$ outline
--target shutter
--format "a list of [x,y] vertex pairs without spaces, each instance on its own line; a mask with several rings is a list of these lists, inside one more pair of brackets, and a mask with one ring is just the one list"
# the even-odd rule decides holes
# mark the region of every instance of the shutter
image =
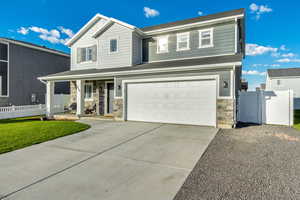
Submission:
[[80,63],[81,61],[81,48],[77,48],[76,53],[77,51],[77,63]]
[[97,45],[93,45],[95,46],[92,46],[92,61],[97,61]]
[[80,58],[81,62],[85,62],[86,60],[86,54],[87,48],[81,48],[80,53],[81,51],[81,60]]

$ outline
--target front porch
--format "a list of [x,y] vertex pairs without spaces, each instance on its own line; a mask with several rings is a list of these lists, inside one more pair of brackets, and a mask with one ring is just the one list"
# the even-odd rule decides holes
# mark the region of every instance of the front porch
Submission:
[[[115,99],[115,86],[114,79],[109,79],[105,80],[70,80],[70,93],[69,112],[64,115],[55,115],[55,118],[69,118],[71,115],[70,119],[82,117],[95,117],[103,119],[122,119],[122,114],[123,106],[118,99]],[[56,81],[47,81],[47,116],[53,118],[54,116],[52,111],[53,109],[53,89]]]

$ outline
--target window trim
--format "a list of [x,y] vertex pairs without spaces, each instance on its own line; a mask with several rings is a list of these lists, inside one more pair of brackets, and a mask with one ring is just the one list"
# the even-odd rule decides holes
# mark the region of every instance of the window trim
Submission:
[[[109,38],[109,54],[114,54],[119,52],[119,37],[113,37]],[[111,51],[111,42],[112,40],[116,40],[117,42],[117,46],[116,51]]]
[[[209,48],[214,47],[214,28],[207,28],[209,29],[204,29],[198,30],[199,34],[199,48]],[[209,45],[202,45],[202,33],[207,31],[210,31],[210,37],[211,35],[210,39],[211,41]]]
[[[185,32],[181,33],[177,33],[176,38],[177,42],[176,40],[176,44],[177,48],[176,46],[176,51],[183,51],[190,50],[190,32]],[[180,49],[179,46],[179,37],[182,36],[187,36],[187,47],[185,48]]]
[[282,84],[281,79],[277,79],[276,81],[276,85],[279,86],[283,85]]
[[10,57],[10,44],[8,42],[4,41],[1,41],[0,39],[0,43],[8,45],[7,46],[7,61],[3,60],[0,61],[2,62],[6,62],[7,64],[7,95],[4,95],[0,94],[0,98],[1,97],[9,98],[10,96],[10,61],[9,63]]
[[[156,41],[157,45],[156,44],[157,47],[157,52],[156,50],[157,54],[168,53],[169,51],[169,35],[164,35],[162,36],[158,36],[156,39],[157,43]],[[166,38],[167,40],[167,50],[163,51],[159,51],[159,40],[163,38]]]
[[[84,88],[84,97],[85,101],[93,101],[93,82],[85,82]],[[91,85],[91,97],[90,98],[86,98],[86,88],[85,87],[89,85],[90,87]]]
[[[88,56],[87,50],[89,49],[93,49],[91,48],[95,45],[90,45],[92,46],[87,46],[79,47],[79,48],[81,52],[82,50],[82,49],[86,49],[85,56],[86,60]],[[91,60],[80,61],[78,64],[86,64],[95,62],[97,61],[93,61],[93,58],[91,54]],[[78,53],[76,50],[76,58]],[[98,47],[98,45],[96,45],[96,50]],[[82,55],[82,51],[81,53],[81,57]]]

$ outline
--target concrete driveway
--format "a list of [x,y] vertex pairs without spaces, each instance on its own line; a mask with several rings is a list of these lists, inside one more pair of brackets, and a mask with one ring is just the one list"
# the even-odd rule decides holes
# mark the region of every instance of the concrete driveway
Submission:
[[0,155],[0,199],[16,199],[29,200],[38,199],[89,200],[98,199],[115,200],[119,199],[142,200],[172,200],[199,159],[217,132],[215,128],[195,126],[173,125],[151,123],[129,122],[95,121],[82,121],[92,125],[92,128],[81,133],[65,137],[16,151]]

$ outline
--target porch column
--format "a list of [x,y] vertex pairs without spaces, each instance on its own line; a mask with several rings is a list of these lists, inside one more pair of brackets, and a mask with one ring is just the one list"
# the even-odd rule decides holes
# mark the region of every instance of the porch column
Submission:
[[50,118],[53,116],[54,100],[54,86],[55,82],[53,81],[48,81],[46,85],[46,115],[49,119]]
[[77,98],[77,110],[76,115],[78,115],[79,116],[84,114],[84,80],[76,80],[76,84]]

